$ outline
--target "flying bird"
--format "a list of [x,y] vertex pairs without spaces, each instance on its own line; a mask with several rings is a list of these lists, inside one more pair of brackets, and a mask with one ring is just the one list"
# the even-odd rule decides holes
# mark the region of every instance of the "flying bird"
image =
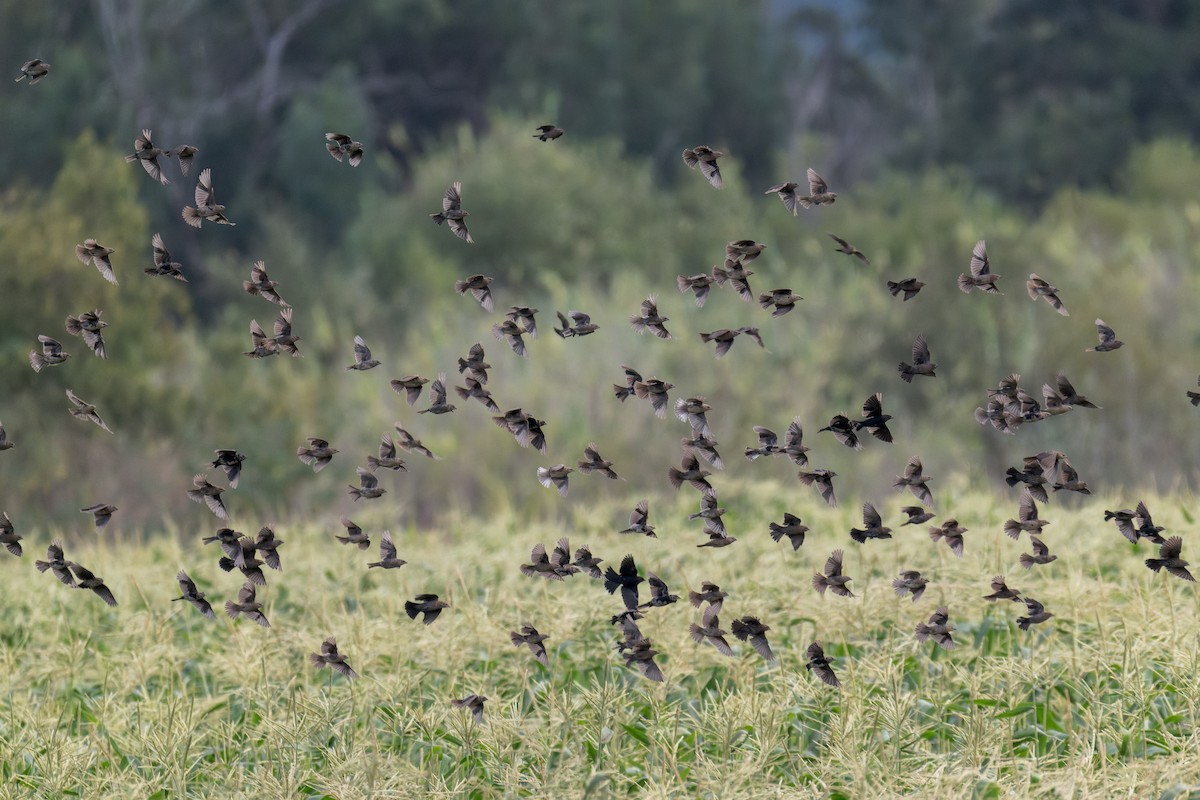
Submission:
[[35,58],[23,64],[20,69],[20,73],[15,80],[16,83],[28,78],[30,86],[34,85],[50,71],[50,64],[39,59]]
[[648,573],[646,578],[651,594],[650,600],[637,606],[641,609],[653,607],[660,607],[672,604],[676,602],[680,599],[678,595],[671,594],[666,583],[660,578],[652,573]]
[[656,295],[650,294],[641,304],[640,314],[631,315],[629,319],[632,327],[639,334],[648,330],[661,339],[672,339],[673,337],[664,325],[669,319],[659,313],[656,300]]
[[335,533],[335,538],[344,545],[355,545],[361,550],[366,550],[370,548],[371,543],[369,535],[364,532],[361,527],[357,526],[354,522],[347,518],[343,518],[339,521],[346,529],[346,536],[337,536]]
[[902,291],[904,294],[904,301],[912,300],[926,284],[915,278],[907,278],[900,281],[887,281],[886,284],[889,291],[893,297],[899,296]]
[[637,504],[635,508],[630,514],[628,527],[617,532],[624,534],[639,534],[651,537],[656,538],[655,527],[648,522],[649,516],[648,500],[644,499]]
[[73,407],[68,410],[71,415],[77,418],[92,422],[106,431],[112,434],[113,432],[99,415],[94,405],[87,403],[74,394],[72,390],[67,389],[66,394]]
[[907,515],[908,519],[900,525],[921,524],[928,521],[933,518],[935,514],[920,506],[909,506],[901,508],[901,512]]
[[437,377],[430,385],[430,406],[417,412],[421,414],[428,413],[439,415],[456,411],[456,406],[447,402],[446,373],[442,372]]
[[1027,616],[1018,617],[1017,622],[1019,628],[1023,631],[1027,631],[1031,625],[1045,622],[1055,615],[1045,611],[1043,604],[1038,601],[1031,598],[1024,598],[1023,601],[1026,605],[1027,609]]
[[1061,316],[1069,316],[1069,313],[1058,296],[1058,289],[1031,272],[1026,284],[1027,291],[1031,300],[1035,301],[1040,297],[1044,298]]
[[919,571],[911,570],[903,570],[892,582],[893,589],[899,598],[911,593],[912,602],[917,602],[923,594],[929,582],[927,578],[923,577]]
[[705,494],[712,494],[715,490],[706,479],[711,473],[700,468],[699,460],[694,453],[683,457],[680,468],[670,467],[667,472],[668,478],[673,488],[678,489],[685,482]]
[[296,344],[301,338],[293,333],[292,318],[293,309],[289,307],[280,309],[273,326],[273,335],[272,339],[276,350],[288,353],[294,358],[301,356]]
[[182,175],[186,177],[189,173],[192,162],[195,156],[200,150],[196,147],[184,144],[177,147],[163,151],[164,157],[178,157],[179,165]]
[[0,423],[0,452],[11,449],[15,446],[15,442],[9,439],[6,431],[2,423]]
[[423,391],[423,387],[430,380],[416,375],[408,375],[390,381],[390,386],[396,393],[406,397],[408,405],[414,406],[417,401],[420,397]]
[[[470,213],[462,209],[461,196],[461,182],[455,181],[445,193],[442,202],[442,211],[429,215],[439,227],[443,222],[447,223],[453,234],[465,242],[470,243],[474,241],[469,232],[464,218]],[[489,312],[493,309],[485,307]]]
[[[211,169],[206,168],[200,174],[194,196],[195,206],[185,206],[182,211],[182,217],[185,222],[195,228],[200,228],[203,220],[226,225],[235,225],[224,214],[226,207],[216,203],[211,180]],[[182,167],[184,162],[182,156],[180,162]]]
[[345,157],[353,168],[360,164],[363,157],[363,146],[361,142],[354,141],[350,136],[341,133],[329,132],[325,134],[326,143],[325,147],[330,155],[340,163]]
[[224,520],[228,518],[228,512],[222,500],[221,495],[224,490],[210,483],[203,474],[196,474],[193,479],[193,489],[187,491],[188,498],[195,502],[206,504],[212,513],[220,519]]
[[538,133],[532,135],[536,138],[543,142],[551,141],[560,137],[564,134],[564,130],[560,127],[554,125],[546,124],[537,127]]
[[653,377],[645,380],[635,382],[632,387],[636,396],[640,399],[648,400],[651,404],[655,414],[660,419],[665,417],[667,406],[669,402],[668,392],[674,385]]
[[719,329],[708,333],[702,332],[698,333],[703,343],[716,342],[715,353],[716,357],[720,358],[728,352],[734,340],[738,335],[745,334],[755,341],[762,348],[766,349],[757,327],[742,327],[735,329]]
[[238,592],[237,601],[226,601],[224,605],[226,613],[232,620],[236,620],[242,614],[262,627],[271,628],[269,621],[263,612],[264,605],[256,599],[257,588],[253,582],[246,581]]
[[485,353],[480,343],[475,343],[469,350],[467,359],[458,358],[458,370],[460,374],[470,370],[472,378],[483,384],[488,382],[487,370],[492,366],[484,361]]
[[783,451],[797,466],[806,466],[808,462],[806,453],[811,449],[803,444],[803,431],[800,419],[797,415],[790,423],[785,435],[785,445]]
[[105,347],[101,330],[110,324],[99,319],[103,312],[98,309],[93,311],[81,313],[78,317],[70,316],[66,318],[65,327],[68,334],[82,337],[89,348],[100,358],[106,358]]
[[113,268],[110,257],[114,250],[98,243],[95,239],[88,238],[81,244],[75,245],[75,253],[78,259],[84,264],[93,263],[103,278],[111,284],[117,285]]
[[138,161],[149,176],[164,186],[169,183],[157,160],[159,156],[165,156],[166,152],[154,146],[152,142],[151,130],[143,129],[140,136],[135,139],[135,152],[124,156],[126,163]]
[[877,393],[867,398],[862,407],[862,420],[853,421],[854,430],[859,431],[866,430],[877,439],[886,443],[893,443],[893,438],[891,432],[887,427],[886,423],[894,417],[883,412],[881,393]]
[[1010,600],[1016,602],[1022,602],[1018,591],[1011,589],[1007,587],[1005,577],[1001,575],[992,578],[991,585],[991,594],[984,596],[983,599],[993,602],[999,600]]
[[581,337],[595,333],[600,326],[591,322],[591,317],[583,312],[572,310],[567,313],[571,320],[571,324],[561,312],[556,312],[562,328],[553,328],[561,338]]
[[695,435],[707,437],[711,433],[705,413],[713,407],[706,402],[706,397],[700,396],[683,399],[678,399],[675,403],[674,408],[677,419],[688,424]]
[[489,287],[494,279],[482,274],[476,274],[464,279],[455,281],[455,291],[460,295],[465,295],[468,291],[486,312],[494,311],[494,298]]
[[823,597],[827,588],[837,595],[847,597],[855,597],[847,585],[851,580],[849,576],[842,573],[843,566],[844,550],[838,549],[833,551],[824,563],[824,573],[814,573],[812,580],[812,585]]
[[584,459],[578,460],[576,465],[582,474],[589,474],[593,472],[598,472],[608,478],[615,480],[619,478],[618,474],[612,469],[613,462],[604,460],[599,453],[595,442],[590,442],[584,450]]
[[356,501],[360,499],[374,499],[382,496],[387,490],[378,485],[378,479],[376,475],[363,467],[357,467],[356,472],[360,485],[358,486],[348,485],[347,493]]
[[796,301],[805,299],[801,296],[793,293],[791,289],[785,288],[777,288],[758,296],[758,304],[765,310],[773,308],[772,318],[780,317],[794,309]]
[[242,464],[246,460],[246,456],[234,450],[221,449],[215,451],[216,457],[212,463],[210,468],[219,469],[225,472],[230,487],[236,490],[242,469]]
[[20,542],[23,537],[16,533],[13,525],[6,512],[0,512],[0,543],[13,555],[19,557],[24,553]]
[[482,724],[484,720],[484,704],[488,698],[484,696],[475,694],[471,694],[464,698],[452,700],[451,702],[452,706],[467,708],[471,713],[475,724]]
[[112,592],[105,584],[103,580],[81,565],[74,562],[67,562],[74,574],[76,580],[74,588],[91,590],[109,606],[116,606],[117,602]]
[[[320,652],[311,652],[308,657],[311,664],[318,669],[328,668],[339,673],[345,677],[351,679],[359,677],[347,662],[345,654],[339,653],[335,637],[328,637],[320,644]],[[351,164],[355,163],[352,159]]]
[[639,607],[638,587],[645,579],[638,575],[636,564],[632,555],[626,555],[621,562],[619,571],[615,570],[610,566],[606,569],[604,587],[609,594],[613,594],[620,588],[623,603],[627,609],[635,610]]
[[959,274],[957,284],[961,291],[969,294],[975,287],[990,294],[1001,294],[996,283],[1001,276],[991,272],[985,241],[981,239],[976,244],[973,249],[969,267],[969,273]]
[[930,537],[933,542],[944,541],[947,546],[957,557],[962,558],[964,551],[964,540],[963,535],[968,529],[961,527],[955,517],[944,520],[941,526],[932,526],[928,529]]
[[700,308],[704,306],[710,292],[711,287],[716,280],[707,273],[699,273],[694,275],[684,276],[677,276],[677,285],[681,293],[693,292],[696,306]]
[[824,501],[831,507],[836,507],[837,503],[832,482],[837,473],[826,469],[806,470],[800,469],[797,476],[802,485],[809,486],[814,486]]
[[826,684],[835,687],[839,687],[840,683],[832,668],[830,660],[826,657],[820,641],[815,641],[807,647],[805,669],[812,672]]
[[1095,347],[1087,348],[1085,352],[1106,352],[1115,350],[1123,346],[1124,342],[1117,339],[1114,330],[1098,317],[1095,321],[1098,334],[1099,342]]
[[955,649],[956,644],[951,636],[956,627],[949,622],[948,609],[944,606],[938,608],[929,618],[928,623],[917,623],[915,633],[917,641],[923,643],[931,638],[939,646],[947,650]]
[[280,351],[273,337],[269,337],[256,320],[252,320],[249,328],[252,341],[252,350],[243,352],[244,356],[255,358],[265,358],[278,355]]
[[438,459],[420,440],[415,438],[406,430],[396,423],[395,428],[398,438],[394,440],[396,445],[407,452],[416,452],[424,455],[432,459]]
[[561,497],[567,496],[569,485],[568,475],[575,470],[563,464],[557,464],[550,467],[537,467],[537,476],[540,483],[547,488],[553,486]]
[[70,566],[71,562],[64,560],[64,552],[61,540],[55,540],[48,546],[46,560],[35,560],[35,567],[41,574],[49,570],[62,584],[73,588],[76,584],[75,579],[71,573]]
[[764,193],[766,195],[776,194],[789,212],[795,217],[798,213],[799,206],[798,201],[798,189],[801,184],[794,182],[784,182],[786,183],[777,184],[767,189]]
[[809,195],[797,197],[797,202],[801,208],[808,209],[813,205],[830,204],[835,203],[838,194],[828,191],[827,182],[817,173],[812,168],[808,168],[806,177],[809,183]]
[[898,491],[902,491],[906,486],[920,502],[930,508],[935,507],[932,494],[926,483],[931,480],[930,476],[923,475],[923,466],[919,457],[913,456],[906,464],[903,475],[896,477],[893,487]]
[[288,303],[279,295],[275,287],[280,283],[270,279],[265,267],[265,261],[260,260],[253,263],[250,281],[244,281],[242,285],[245,292],[252,295],[256,295],[276,305],[283,307],[289,307]]
[[297,456],[301,462],[312,467],[314,473],[318,473],[328,465],[335,454],[339,451],[335,448],[330,447],[328,441],[317,437],[307,437],[308,447],[301,446],[297,448]]
[[690,168],[694,169],[698,167],[704,176],[713,187],[719,189],[723,187],[722,177],[716,161],[725,154],[706,146],[699,146],[683,150],[682,157],[685,164]]
[[352,370],[363,371],[371,369],[379,365],[381,362],[373,358],[371,351],[361,336],[355,336],[354,341],[355,364],[345,367],[346,371]]
[[1032,536],[1040,536],[1043,528],[1050,523],[1039,518],[1036,503],[1031,493],[1027,489],[1022,492],[1018,509],[1017,520],[1009,519],[1003,524],[1003,531],[1014,540],[1018,540],[1022,531],[1026,531]]
[[763,659],[769,662],[775,661],[776,657],[771,648],[765,633],[771,629],[756,617],[752,616],[746,616],[732,621],[730,632],[741,641],[748,641]]
[[598,565],[604,561],[602,559],[594,557],[588,545],[584,545],[576,550],[572,565],[595,579],[602,579],[603,575]]
[[381,534],[380,549],[380,560],[375,562],[368,562],[368,568],[398,569],[408,562],[397,557],[397,549],[395,545],[390,531],[385,531]]
[[770,536],[776,543],[787,537],[795,552],[803,545],[806,533],[811,529],[802,523],[801,518],[794,515],[789,512],[784,512],[782,523],[769,522]]
[[818,430],[818,432],[830,431],[840,443],[854,450],[861,450],[863,446],[856,436],[856,424],[843,414],[839,414],[831,418],[829,425]]
[[1102,408],[1092,403],[1088,398],[1077,393],[1075,389],[1064,373],[1060,371],[1056,376],[1056,386],[1058,393],[1062,398],[1062,402],[1068,406],[1078,406],[1093,409],[1097,409]]
[[702,582],[700,591],[690,591],[688,598],[691,605],[696,608],[700,608],[703,603],[708,603],[702,614],[702,618],[707,625],[712,618],[720,614],[722,610],[724,600],[729,594],[721,590],[716,583]]
[[1047,564],[1057,559],[1057,555],[1051,554],[1047,546],[1037,536],[1030,536],[1030,544],[1033,549],[1033,554],[1021,554],[1019,558],[1020,565],[1025,569],[1030,569],[1036,564]]
[[[754,272],[746,268],[741,260],[727,258],[724,267],[713,265],[712,274],[717,287],[724,287],[727,282],[741,299],[750,303],[756,299],[748,280]],[[747,262],[758,254],[751,250],[752,255],[744,257]],[[760,249],[763,245],[754,245]],[[730,246],[742,243],[736,242]]]
[[[1189,399],[1189,402],[1195,407],[1200,407],[1200,393],[1191,391],[1187,391],[1186,394]],[[1200,376],[1197,380],[1197,385],[1200,386]]]
[[1190,563],[1181,558],[1182,542],[1181,537],[1175,536],[1168,539],[1159,546],[1159,558],[1145,559],[1145,565],[1157,574],[1164,567],[1169,574],[1186,581],[1195,581],[1194,577],[1186,568]]
[[541,633],[532,625],[523,625],[519,631],[510,631],[510,638],[513,645],[518,647],[527,646],[536,660],[544,666],[548,667],[548,656],[544,641],[550,637]]
[[772,430],[763,426],[755,426],[751,429],[758,435],[759,443],[758,448],[750,447],[745,448],[744,454],[747,459],[753,461],[760,457],[779,455],[785,451],[778,445],[778,435]]
[[838,246],[837,251],[849,255],[857,257],[865,264],[870,264],[869,260],[861,251],[844,239],[831,233],[827,234],[836,242]]
[[891,528],[884,526],[880,515],[873,505],[869,502],[862,505],[864,529],[851,528],[850,535],[852,540],[863,545],[868,539],[891,539]]
[[368,467],[372,470],[383,468],[395,471],[406,471],[407,469],[403,460],[397,457],[397,450],[396,445],[390,436],[384,434],[379,443],[378,456],[367,456]]
[[936,377],[935,371],[937,364],[932,362],[929,347],[924,335],[917,335],[913,343],[911,353],[912,363],[900,362],[898,368],[901,379],[907,383],[911,383],[914,376],[920,375],[930,377]]
[[80,509],[80,513],[88,513],[93,515],[95,528],[99,531],[106,527],[111,520],[112,515],[119,509],[115,505],[104,503],[96,504]]
[[194,582],[182,568],[176,576],[181,593],[180,597],[172,599],[172,602],[185,600],[200,612],[204,616],[214,620],[215,615],[211,605],[203,592],[199,590]]
[[691,623],[689,628],[692,639],[698,644],[706,643],[712,646],[721,654],[728,657],[733,657],[733,652],[725,637],[728,632],[720,628],[719,616],[713,614],[702,619],[702,624]]
[[405,611],[409,618],[415,620],[418,614],[422,614],[422,622],[426,625],[432,624],[438,617],[442,610],[449,608],[449,604],[439,599],[437,594],[421,594],[411,601],[406,601],[404,605]]
[[521,326],[508,318],[501,322],[492,326],[492,335],[499,341],[505,341],[518,356],[527,357],[527,347],[522,337],[526,330]]

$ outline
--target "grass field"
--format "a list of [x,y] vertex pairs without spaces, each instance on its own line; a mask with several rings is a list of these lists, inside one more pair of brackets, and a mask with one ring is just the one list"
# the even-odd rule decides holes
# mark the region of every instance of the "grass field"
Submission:
[[[530,524],[520,519],[460,520],[442,530],[405,530],[382,504],[353,518],[373,535],[390,526],[407,566],[387,572],[364,567],[379,554],[337,544],[338,520],[277,523],[284,571],[267,573],[267,630],[219,613],[242,581],[216,568],[217,551],[198,542],[218,525],[159,532],[147,542],[68,534],[66,553],[106,579],[121,604],[111,610],[91,593],[70,590],[32,568],[54,533],[17,527],[27,540],[23,559],[0,554],[0,797],[167,798],[660,797],[969,798],[1200,798],[1200,627],[1196,586],[1144,568],[1150,546],[1132,547],[1101,517],[1103,507],[1131,507],[1137,498],[1094,498],[1080,512],[1048,505],[1045,540],[1060,559],[1026,573],[1016,563],[1027,544],[1006,539],[1000,526],[1017,508],[1013,497],[939,496],[939,507],[968,528],[964,559],[930,542],[923,526],[898,528],[897,499],[879,505],[897,538],[858,546],[846,534],[861,519],[857,508],[819,509],[810,490],[765,483],[723,488],[734,546],[699,550],[701,524],[685,521],[698,495],[650,498],[660,540],[617,536],[633,503],[579,510],[570,525]],[[666,681],[656,685],[621,664],[609,620],[620,604],[585,574],[552,583],[518,573],[532,545],[565,535],[615,565],[627,551],[680,595],[710,579],[729,592],[722,621],[753,613],[767,622],[779,663],[771,666],[733,637],[735,659],[691,642],[687,625],[699,616],[685,602],[649,611],[640,628],[654,641]],[[1025,634],[1014,624],[1024,605],[982,601],[994,574],[1045,605],[1055,618]],[[818,597],[809,579],[834,547],[844,548],[856,598]],[[915,642],[912,629],[942,603],[949,607],[959,647],[949,652]],[[332,634],[361,678],[354,682],[310,667],[306,655]],[[770,540],[766,526],[786,509],[800,513],[813,530],[800,552]],[[219,610],[216,622],[177,602],[174,574],[185,567]],[[804,648],[821,638],[844,685],[840,691],[821,684],[804,669]],[[402,602],[422,592],[436,592],[453,605],[429,628],[407,619]],[[1190,498],[1147,498],[1159,524],[1188,538]],[[549,635],[550,669],[510,643],[508,633],[527,622]],[[901,568],[919,569],[933,581],[919,603],[895,597],[889,582]],[[449,701],[473,693],[489,697],[482,726]],[[253,533],[260,521],[238,520],[238,528]]]

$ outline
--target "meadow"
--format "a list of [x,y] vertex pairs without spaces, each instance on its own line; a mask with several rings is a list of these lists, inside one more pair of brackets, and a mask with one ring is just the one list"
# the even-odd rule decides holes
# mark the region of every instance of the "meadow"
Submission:
[[[897,537],[859,547],[846,534],[861,519],[856,507],[826,508],[802,486],[763,481],[724,487],[735,546],[699,550],[700,522],[686,522],[697,494],[650,497],[660,539],[618,536],[629,511],[625,503],[589,504],[566,525],[533,522],[513,513],[489,520],[456,518],[433,531],[402,525],[391,508],[364,509],[353,517],[373,537],[390,528],[407,567],[367,571],[378,552],[339,545],[337,520],[276,520],[283,565],[260,591],[272,628],[228,620],[219,609],[242,582],[216,568],[216,548],[199,544],[209,527],[65,536],[67,553],[105,578],[120,603],[113,609],[32,569],[55,531],[25,530],[25,556],[0,558],[4,613],[0,618],[0,797],[259,798],[571,797],[1056,798],[1200,798],[1200,644],[1196,587],[1144,568],[1149,546],[1133,547],[1102,519],[1101,509],[1131,506],[1137,498],[1093,498],[1080,510],[1049,504],[1045,540],[1060,559],[1027,572],[1016,565],[1027,544],[1006,539],[1000,525],[1015,511],[1016,497],[947,490],[937,496],[940,510],[969,528],[963,559],[930,542],[924,526],[900,528],[895,499],[879,505]],[[532,546],[564,535],[615,565],[627,551],[686,599],[648,612],[640,627],[654,642],[666,680],[656,685],[621,664],[609,618],[621,605],[586,574],[553,583],[518,573]],[[698,618],[685,596],[706,579],[730,592],[723,616],[759,615],[779,660],[771,666],[740,641],[731,660],[690,640],[687,625]],[[855,598],[819,597],[809,585],[812,574],[835,547],[845,548]],[[1056,616],[1025,633],[1014,624],[1024,605],[982,600],[996,573]],[[958,647],[951,652],[916,642],[912,630],[940,605],[948,605]],[[306,656],[331,634],[361,677],[355,681],[312,668]],[[786,509],[801,514],[813,530],[799,552],[770,540],[766,526]],[[1192,528],[1191,496],[1144,498],[1169,533]],[[437,592],[453,606],[428,628],[407,618],[402,602],[422,592]],[[178,602],[174,574],[187,569],[219,611],[215,622]],[[508,632],[528,622],[549,635],[549,669],[509,642]],[[821,639],[844,686],[829,688],[804,670],[804,649]],[[933,580],[920,602],[894,596],[890,580],[903,568],[918,569]],[[489,697],[482,726],[449,701],[474,693]]]

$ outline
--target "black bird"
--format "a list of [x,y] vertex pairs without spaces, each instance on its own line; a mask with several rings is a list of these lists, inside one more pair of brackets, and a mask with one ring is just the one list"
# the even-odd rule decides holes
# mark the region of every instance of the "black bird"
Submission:
[[[351,679],[359,677],[347,662],[345,654],[339,653],[335,637],[328,637],[320,644],[320,652],[310,652],[309,657],[310,663],[318,669],[328,667],[346,677]],[[356,163],[351,159],[351,165]]]
[[632,555],[626,555],[621,562],[619,572],[610,567],[606,568],[604,588],[610,594],[614,594],[619,587],[622,599],[627,609],[633,610],[639,607],[638,585],[646,579],[638,575],[636,565]]
[[872,504],[868,502],[863,504],[862,508],[864,524],[864,529],[851,528],[850,536],[855,542],[863,544],[869,539],[891,539],[891,528],[883,526],[881,516]]
[[839,687],[840,683],[832,668],[830,660],[826,657],[820,641],[815,641],[807,648],[805,668],[812,672],[826,684],[835,687]]
[[831,507],[836,507],[837,503],[832,482],[837,473],[826,469],[820,469],[808,471],[802,469],[798,473],[798,479],[804,486],[814,486],[824,501]]
[[756,617],[752,616],[745,616],[732,621],[730,632],[741,641],[748,641],[754,648],[766,661],[771,662],[775,661],[776,657],[771,648],[765,633],[771,629]]
[[1139,501],[1136,511],[1136,518],[1139,523],[1136,532],[1138,538],[1145,538],[1156,544],[1163,545],[1166,540],[1160,535],[1165,528],[1155,525],[1148,509],[1143,501]]
[[802,524],[801,518],[794,515],[789,512],[784,512],[782,524],[773,522],[769,523],[770,535],[775,542],[779,542],[783,537],[787,537],[795,552],[804,544],[805,535],[809,530],[808,526]]
[[645,381],[643,376],[631,367],[622,364],[622,368],[625,373],[627,385],[621,386],[617,384],[613,384],[614,394],[618,400],[622,402],[629,397],[636,394],[635,387],[637,383]]
[[411,619],[415,620],[418,614],[423,614],[422,622],[426,625],[430,625],[437,619],[443,609],[450,608],[449,604],[439,599],[437,594],[420,594],[412,601],[406,601],[404,605],[405,612]]
[[548,667],[548,656],[544,641],[550,637],[542,634],[534,627],[530,625],[523,625],[520,630],[510,632],[510,637],[513,645],[519,647],[523,645],[527,646],[538,662]]
[[199,591],[195,584],[185,571],[181,569],[177,574],[177,581],[182,595],[171,602],[186,600],[204,616],[213,619],[215,615],[211,605],[203,592]]
[[1159,546],[1159,558],[1145,559],[1146,566],[1156,573],[1165,568],[1169,574],[1186,581],[1196,580],[1186,568],[1190,563],[1181,558],[1182,542],[1181,537],[1175,536],[1168,539]]
[[265,562],[260,560],[256,556],[256,549],[254,541],[242,535],[237,542],[233,557],[222,557],[217,564],[224,572],[230,572],[236,567],[248,581],[259,586],[266,586],[266,580],[261,568]]
[[386,569],[396,569],[401,567],[408,562],[397,557],[397,549],[393,541],[390,531],[385,531],[381,534],[380,549],[380,560],[375,562],[370,562],[367,564],[368,568],[378,567]]
[[912,363],[900,362],[898,368],[901,379],[910,384],[914,376],[921,375],[931,377],[936,377],[935,371],[937,364],[932,362],[929,348],[924,335],[918,335],[914,340],[911,351]]
[[881,393],[877,393],[867,398],[862,407],[863,420],[853,421],[854,428],[858,431],[867,430],[877,439],[886,443],[893,443],[892,435],[886,423],[894,417],[883,412]]
[[823,597],[827,588],[835,594],[846,597],[855,597],[847,586],[851,578],[842,572],[843,566],[844,550],[838,549],[833,551],[826,561],[824,567],[824,574],[819,573],[813,574],[812,585]]
[[1006,600],[1010,600],[1016,602],[1022,602],[1018,591],[1008,588],[1004,576],[998,575],[993,578],[991,582],[992,593],[982,598],[989,601]]
[[861,450],[863,446],[856,436],[856,424],[843,414],[834,415],[827,427],[821,428],[818,432],[830,431],[839,442],[854,450]]
[[96,577],[91,571],[74,562],[67,562],[74,573],[76,579],[75,588],[91,590],[109,606],[116,606],[117,602],[113,594],[101,578]]
[[903,570],[897,578],[892,581],[893,588],[898,598],[910,593],[914,604],[922,596],[929,582],[927,578],[923,577],[918,570]]
[[924,283],[915,278],[907,278],[900,281],[887,281],[887,287],[892,296],[898,296],[900,292],[904,293],[903,301],[907,301],[916,296],[925,285]]
[[246,460],[246,456],[234,450],[220,449],[213,451],[217,454],[211,466],[215,469],[220,469],[225,472],[230,488],[237,489],[243,462]]
[[1063,403],[1069,406],[1079,406],[1087,408],[1096,409],[1101,408],[1089,400],[1084,396],[1078,394],[1073,386],[1061,370],[1056,376],[1056,385],[1058,392],[1062,398]]
[[680,599],[678,595],[670,593],[666,583],[660,578],[652,573],[648,573],[646,579],[650,589],[651,595],[650,600],[637,606],[640,609],[665,606],[676,602]]

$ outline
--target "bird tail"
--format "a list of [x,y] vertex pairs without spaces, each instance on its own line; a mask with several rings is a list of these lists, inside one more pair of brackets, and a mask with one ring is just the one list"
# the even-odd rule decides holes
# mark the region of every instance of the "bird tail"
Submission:
[[610,594],[614,594],[620,585],[620,577],[612,567],[608,567],[605,573],[604,589]]
[[917,623],[915,630],[916,637],[919,642],[925,642],[933,631],[925,623]]
[[850,531],[850,536],[856,543],[864,544],[867,539],[867,532],[862,530],[852,528]]
[[235,568],[236,562],[232,559],[227,557],[223,557],[219,560],[218,564],[221,569],[226,572],[230,572]]
[[307,658],[312,665],[318,668],[322,668],[326,666],[326,663],[320,654],[311,651]]
[[898,369],[901,379],[907,383],[911,383],[914,375],[912,366],[906,362],[900,362],[898,365]]
[[903,597],[909,590],[902,579],[897,578],[892,581],[892,585],[897,596]]
[[958,288],[963,292],[969,294],[975,286],[970,276],[964,273],[958,276],[957,281]]
[[[436,213],[430,214],[431,219],[439,226],[445,221],[446,217],[440,212]],[[462,289],[458,291],[462,294]],[[460,281],[455,283],[462,283]]]
[[672,467],[668,469],[668,478],[674,489],[679,489],[684,481],[683,474],[679,469]]
[[772,522],[770,525],[770,536],[775,542],[779,542],[785,534],[785,529],[777,523]]
[[44,356],[42,353],[35,351],[31,351],[29,357],[30,363],[35,372],[40,372],[43,367],[47,364]]
[[1008,486],[1012,487],[1018,483],[1023,482],[1024,473],[1023,473],[1015,468],[1008,468],[1006,472],[1006,476],[1005,480]]
[[1017,623],[1020,630],[1024,631],[1028,630],[1032,622],[1030,618],[1026,617],[1020,617],[1017,619]]
[[225,601],[224,607],[227,614],[231,619],[237,619],[242,610],[232,601]]
[[1003,530],[1008,536],[1014,540],[1019,540],[1021,529],[1020,524],[1015,520],[1010,519],[1005,522],[1003,526]]
[[1158,559],[1152,558],[1150,559],[1146,559],[1144,563],[1149,568],[1156,573],[1160,571],[1166,564],[1165,559]]
[[887,287],[889,291],[893,297],[898,296],[899,292],[902,290],[900,284],[897,282],[891,281],[887,281]]
[[197,208],[190,206],[185,206],[181,213],[182,218],[185,222],[193,227],[200,228],[204,215],[200,213]]
[[812,579],[812,585],[823,597],[829,585],[827,578],[823,575],[819,573],[815,573]]
[[405,611],[409,618],[415,620],[420,611],[418,605],[411,601],[406,601],[404,605]]
[[1022,567],[1027,570],[1032,568],[1036,562],[1031,554],[1024,554],[1024,553],[1019,556],[1019,562]]

